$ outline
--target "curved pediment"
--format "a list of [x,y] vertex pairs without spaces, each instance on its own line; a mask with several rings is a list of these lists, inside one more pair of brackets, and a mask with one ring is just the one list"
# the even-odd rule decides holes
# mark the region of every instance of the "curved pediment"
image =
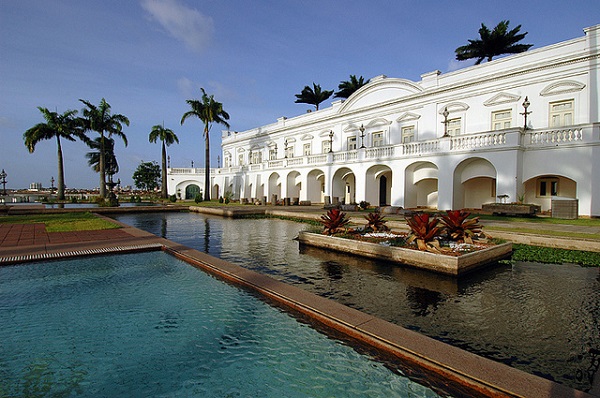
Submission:
[[567,93],[576,92],[580,91],[584,89],[586,85],[577,81],[571,80],[566,80],[554,83],[553,83],[545,87],[540,93],[541,96],[548,96]]
[[409,80],[397,78],[387,78],[384,76],[380,76],[373,79],[350,96],[342,105],[339,109],[338,113],[346,112],[357,109],[362,108],[413,95],[423,91],[420,85]]
[[402,122],[409,121],[418,120],[421,116],[417,114],[409,112],[405,112],[396,119],[397,122]]
[[313,136],[309,134],[306,134],[304,135],[299,139],[303,141],[312,140],[314,137]]
[[439,108],[441,109],[438,112],[440,115],[443,114],[444,110],[446,110],[450,113],[457,112],[463,112],[469,109],[469,105],[465,103],[461,102],[453,102]]
[[367,128],[383,126],[386,126],[391,124],[391,121],[389,121],[383,118],[378,118],[369,122],[365,127]]

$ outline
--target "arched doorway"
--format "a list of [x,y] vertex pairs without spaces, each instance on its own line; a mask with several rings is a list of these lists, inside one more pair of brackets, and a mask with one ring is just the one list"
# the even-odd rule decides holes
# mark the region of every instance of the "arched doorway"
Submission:
[[417,162],[408,166],[405,171],[405,208],[411,208],[422,207],[437,208],[438,204],[438,168],[434,163],[428,162]]
[[332,180],[332,203],[334,203],[336,198],[338,200],[348,204],[355,202],[356,188],[356,181],[355,176],[352,170],[346,167],[343,167],[336,171]]
[[182,199],[194,199],[201,191],[199,186],[195,184],[191,184],[186,186],[185,191],[185,197]]
[[577,198],[577,181],[561,175],[547,174],[549,175],[541,175],[531,178],[524,182],[524,190],[523,199],[525,203],[539,204],[542,208],[542,212],[551,210],[551,201],[553,197]]
[[391,198],[392,169],[387,166],[379,165],[368,168],[366,175],[366,201],[372,204],[372,205],[381,206],[389,205]]
[[268,200],[271,201],[274,194],[275,196],[276,194],[277,200],[281,200],[281,184],[280,177],[278,173],[273,173],[269,176],[268,187]]
[[483,204],[496,202],[496,169],[488,160],[481,158],[471,158],[463,161],[456,167],[454,174],[454,198],[452,208],[456,209],[469,208],[481,208]]
[[324,203],[325,183],[325,177],[323,171],[316,169],[310,171],[307,176],[307,200],[318,203]]

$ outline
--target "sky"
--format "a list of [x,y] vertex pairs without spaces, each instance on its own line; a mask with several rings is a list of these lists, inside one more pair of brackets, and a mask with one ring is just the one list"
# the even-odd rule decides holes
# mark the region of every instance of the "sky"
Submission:
[[[73,109],[81,112],[83,99],[97,105],[103,97],[111,105],[112,113],[126,115],[131,123],[123,129],[129,145],[117,140],[115,151],[121,171],[116,176],[125,185],[133,185],[132,175],[140,162],[161,161],[161,145],[147,141],[153,125],[162,124],[176,133],[180,142],[168,148],[172,167],[204,167],[204,145],[201,121],[191,117],[181,126],[181,116],[190,109],[185,100],[201,98],[201,86],[221,104],[230,116],[230,131],[241,131],[272,123],[282,116],[291,117],[304,113],[313,106],[295,103],[295,95],[313,82],[328,90],[337,90],[339,83],[354,75],[368,79],[380,75],[419,81],[422,74],[436,70],[447,72],[473,65],[474,61],[456,61],[454,50],[476,38],[482,22],[491,29],[502,20],[510,20],[510,28],[522,25],[521,32],[529,32],[522,43],[533,44],[532,49],[583,36],[583,28],[600,24],[600,2],[596,0],[497,1],[389,0],[354,1],[310,0],[0,0],[0,166],[7,174],[7,188],[26,188],[35,181],[48,188],[57,176],[57,146],[55,141],[41,141],[30,154],[23,142],[23,132],[44,120],[37,106],[61,113]],[[81,142],[63,142],[66,188],[93,188],[99,186],[99,176],[88,166],[85,154],[90,150]],[[220,150],[222,125],[214,124],[211,131],[211,165],[216,166]],[[331,105],[328,99],[320,108]]]

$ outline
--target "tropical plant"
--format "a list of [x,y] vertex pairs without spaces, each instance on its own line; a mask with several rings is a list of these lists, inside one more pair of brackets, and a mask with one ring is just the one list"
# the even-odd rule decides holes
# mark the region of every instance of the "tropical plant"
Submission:
[[202,87],[202,101],[193,99],[185,101],[190,105],[191,109],[182,116],[181,123],[182,125],[188,117],[198,117],[204,124],[204,130],[203,134],[205,139],[205,177],[204,200],[210,201],[210,156],[209,133],[213,123],[218,123],[228,127],[229,114],[223,108],[223,104],[214,100],[214,95],[208,95]]
[[169,197],[167,190],[167,161],[166,146],[169,146],[175,142],[179,143],[178,137],[176,135],[172,130],[164,127],[164,125],[154,125],[149,135],[149,142],[155,143],[159,139],[162,143],[162,158],[161,168],[162,172],[161,185],[161,198],[166,199]]
[[111,114],[111,107],[103,97],[100,102],[99,106],[95,106],[88,101],[81,99],[80,100],[86,107],[81,111],[84,117],[83,122],[86,130],[97,132],[100,136],[100,152],[99,167],[100,179],[99,196],[106,199],[106,179],[105,142],[106,137],[110,138],[115,135],[121,138],[127,147],[127,140],[126,136],[122,131],[122,124],[129,126],[129,119],[125,116],[121,114]]
[[321,216],[319,221],[324,227],[323,233],[327,235],[331,235],[343,231],[345,226],[349,223],[349,219],[346,218],[346,213],[341,212],[338,208],[333,208],[328,210],[327,214]]
[[313,88],[306,85],[300,94],[295,94],[296,98],[295,103],[304,103],[314,105],[317,111],[319,110],[319,104],[330,98],[333,93],[333,90],[330,91],[326,90],[322,90],[320,85],[313,83]]
[[[110,138],[105,138],[104,150],[105,168],[106,173],[109,177],[109,179],[119,171],[119,166],[114,151],[114,139]],[[94,151],[86,153],[86,157],[88,160],[88,165],[92,167],[95,172],[100,172],[100,161],[101,139],[102,138],[98,137],[89,142],[88,146]]]
[[429,213],[420,213],[406,219],[407,222],[411,230],[411,232],[407,238],[407,243],[411,243],[415,240],[420,251],[421,250],[430,250],[437,244],[435,239],[439,237],[443,231],[439,226],[439,219],[435,217],[430,218]]
[[341,81],[338,87],[338,91],[334,93],[334,98],[341,98],[346,99],[356,91],[363,86],[369,82],[369,80],[365,81],[362,75],[358,78],[354,75],[350,75],[350,80],[345,81]]
[[458,242],[473,243],[472,238],[477,234],[481,232],[481,225],[479,225],[479,217],[468,219],[471,213],[460,210],[448,210],[445,215],[441,215],[441,222],[444,227],[447,234],[450,239]]
[[364,217],[367,221],[366,229],[376,232],[380,232],[389,231],[389,227],[385,225],[387,221],[380,211],[378,210],[367,214]]
[[148,191],[151,191],[159,187],[160,178],[161,174],[160,168],[157,162],[153,161],[154,162],[141,162],[138,166],[134,173],[132,177],[136,186],[141,189]]
[[57,200],[65,200],[65,184],[63,158],[61,138],[74,142],[77,138],[87,143],[89,139],[85,134],[79,120],[75,117],[77,110],[68,110],[61,114],[49,111],[46,107],[38,107],[46,122],[36,124],[35,126],[27,130],[23,135],[25,145],[31,154],[33,153],[37,144],[41,141],[56,138],[57,145],[58,167],[57,190]]
[[491,31],[482,23],[479,31],[480,39],[468,40],[470,44],[459,47],[455,50],[457,61],[477,58],[476,65],[481,63],[485,59],[489,62],[495,56],[506,54],[512,54],[524,52],[534,45],[530,44],[516,44],[520,41],[524,39],[528,32],[523,33],[519,33],[521,25],[509,31],[508,31],[509,20],[502,21]]
[[370,205],[370,203],[369,202],[362,200],[364,201],[362,201],[358,204],[359,206],[362,210],[366,210]]

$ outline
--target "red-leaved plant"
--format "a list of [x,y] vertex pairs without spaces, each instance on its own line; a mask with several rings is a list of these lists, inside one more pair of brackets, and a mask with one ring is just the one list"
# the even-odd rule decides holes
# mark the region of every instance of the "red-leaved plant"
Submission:
[[323,224],[324,228],[323,233],[327,235],[331,235],[345,230],[345,226],[349,223],[349,219],[346,218],[346,213],[341,212],[338,208],[331,208],[326,214],[321,216],[319,222]]
[[443,231],[438,225],[439,221],[437,217],[430,218],[429,214],[425,213],[420,213],[406,219],[406,220],[411,230],[406,242],[409,243],[416,241],[419,250],[424,250],[437,251],[436,247],[440,244],[434,239],[440,236]]
[[448,210],[445,215],[441,215],[441,222],[444,226],[449,239],[459,242],[473,244],[472,238],[477,234],[481,232],[481,225],[479,225],[479,217],[468,219],[471,213],[460,210]]
[[382,232],[389,231],[389,228],[385,224],[387,221],[383,215],[381,214],[379,210],[377,210],[364,216],[367,221],[366,229],[369,229],[375,232]]

